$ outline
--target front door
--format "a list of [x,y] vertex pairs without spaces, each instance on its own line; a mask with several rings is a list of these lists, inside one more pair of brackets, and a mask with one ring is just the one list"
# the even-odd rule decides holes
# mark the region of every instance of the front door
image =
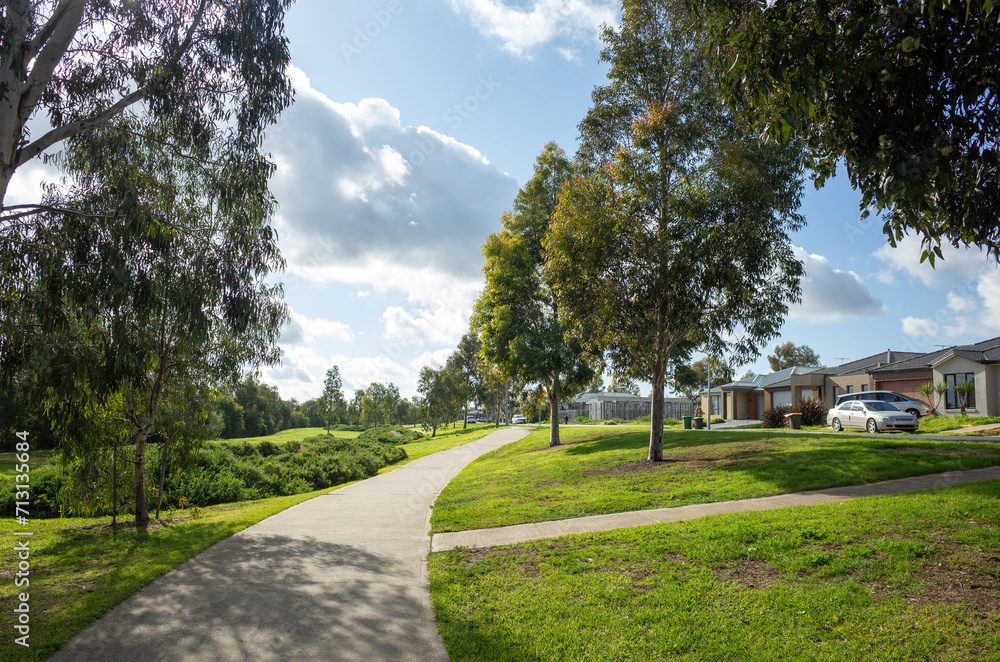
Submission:
[[763,417],[765,397],[764,394],[758,394],[756,397],[756,414],[755,418],[759,420]]

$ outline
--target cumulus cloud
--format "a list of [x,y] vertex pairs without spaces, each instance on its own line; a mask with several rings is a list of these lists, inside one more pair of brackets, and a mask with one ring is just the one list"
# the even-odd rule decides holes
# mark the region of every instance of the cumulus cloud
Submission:
[[881,279],[888,283],[894,282],[897,274],[901,274],[916,280],[929,287],[950,286],[976,279],[990,266],[988,259],[982,251],[976,248],[956,248],[949,245],[942,246],[943,259],[937,259],[933,268],[928,261],[921,263],[922,244],[919,237],[905,236],[895,247],[885,244],[872,255],[882,266]]
[[803,263],[805,274],[801,281],[802,293],[802,303],[791,307],[789,317],[812,321],[826,321],[865,317],[872,317],[883,314],[886,310],[885,304],[873,296],[861,278],[852,271],[845,272],[833,267],[826,257],[809,253],[801,247],[793,246],[795,257]]
[[373,382],[387,383],[391,382],[401,386],[401,391],[408,398],[416,392],[410,392],[405,386],[416,382],[416,372],[401,364],[388,355],[355,357],[338,354],[324,355],[307,345],[284,346],[284,353],[280,366],[261,368],[261,380],[277,387],[283,398],[293,398],[303,401],[318,397],[322,392],[326,371],[335,364],[340,369],[345,391],[348,395],[359,389],[365,388]]
[[289,345],[314,342],[318,338],[325,337],[350,342],[354,337],[349,325],[320,318],[309,318],[290,309],[289,321],[282,333],[281,339],[282,345]]
[[418,371],[424,367],[428,366],[434,368],[442,368],[455,350],[452,348],[441,349],[441,350],[425,352],[409,363],[413,369]]
[[455,11],[466,14],[480,32],[487,36],[499,38],[503,43],[504,50],[516,56],[525,56],[537,47],[561,37],[596,41],[601,25],[617,25],[619,3],[608,0],[535,0],[526,8],[512,7],[502,0],[449,0]]
[[929,342],[935,339],[953,342],[970,342],[982,339],[984,332],[990,333],[1000,331],[1000,272],[994,260],[979,248],[942,246],[944,259],[938,259],[932,268],[928,262],[920,263],[921,243],[919,238],[907,236],[896,247],[884,246],[872,255],[881,262],[887,278],[894,278],[898,275],[917,281],[925,286],[947,290],[945,302],[933,315],[923,318],[908,317],[903,320],[903,331],[907,336]]
[[304,277],[327,270],[361,270],[367,277],[349,282],[382,286],[384,274],[372,268],[373,263],[422,267],[463,279],[478,279],[482,260],[479,246],[495,228],[499,214],[510,206],[518,187],[511,176],[498,172],[480,152],[432,129],[403,125],[399,111],[382,99],[366,99],[358,103],[336,103],[312,88],[304,73],[292,67],[290,71],[298,99],[269,134],[266,146],[278,166],[270,187],[280,205],[275,220],[289,272]]

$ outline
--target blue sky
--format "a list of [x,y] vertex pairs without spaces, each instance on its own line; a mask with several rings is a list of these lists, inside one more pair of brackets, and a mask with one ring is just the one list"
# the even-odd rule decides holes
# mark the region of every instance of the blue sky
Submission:
[[[275,220],[288,266],[282,277],[293,320],[282,336],[283,364],[261,372],[263,380],[278,387],[283,397],[304,400],[320,394],[326,369],[337,363],[349,392],[375,381],[394,381],[405,395],[414,395],[420,367],[441,364],[467,329],[472,304],[482,286],[480,247],[531,173],[534,160],[548,141],[555,140],[570,154],[576,150],[577,124],[587,112],[593,87],[604,82],[605,68],[598,62],[600,25],[618,20],[618,3],[602,0],[297,0],[286,18],[298,101],[269,133],[266,145],[279,166],[271,187],[281,207]],[[803,209],[808,225],[791,239],[806,268],[802,304],[794,307],[776,342],[808,344],[830,365],[891,349],[929,351],[939,345],[972,342],[1000,335],[1000,273],[977,250],[949,250],[935,271],[919,263],[919,241],[911,238],[890,249],[877,219],[859,221],[858,197],[842,175],[817,192],[808,184]],[[32,199],[45,169],[33,167],[20,170],[10,196]],[[739,370],[768,371],[765,356]]]

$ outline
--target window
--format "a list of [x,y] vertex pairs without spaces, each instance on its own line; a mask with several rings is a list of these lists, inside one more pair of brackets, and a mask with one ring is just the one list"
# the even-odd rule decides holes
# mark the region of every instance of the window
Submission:
[[866,385],[861,385],[861,391],[864,392],[868,391],[868,386]]
[[849,393],[853,393],[853,386],[850,385],[846,387],[846,392]]
[[[945,382],[948,387],[946,398],[946,409],[961,409],[961,395],[957,392],[956,387],[967,381],[975,384],[975,373],[945,374]],[[976,395],[974,391],[968,394],[966,405],[967,408],[976,408]]]
[[721,407],[721,395],[712,395],[710,405],[710,415],[713,416],[720,415]]
[[836,402],[838,397],[840,396],[841,390],[839,386],[834,386],[833,389],[833,398],[834,402]]

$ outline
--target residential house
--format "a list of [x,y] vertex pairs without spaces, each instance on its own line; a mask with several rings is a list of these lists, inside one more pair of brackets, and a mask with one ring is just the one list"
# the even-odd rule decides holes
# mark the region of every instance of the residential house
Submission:
[[[650,415],[652,408],[652,398],[642,397],[627,393],[603,392],[582,393],[570,407],[573,412],[569,416],[581,415],[593,420],[606,420],[610,419],[631,420]],[[664,405],[665,418],[679,418],[684,414],[692,414],[694,408],[691,401],[685,398],[665,398]]]
[[1000,416],[1000,337],[974,344],[957,346],[922,355],[911,359],[870,370],[870,387],[874,390],[892,390],[904,395],[922,398],[919,392],[920,386],[926,383],[947,384],[948,388],[944,401],[938,409],[939,413],[953,415],[960,412],[961,402],[955,387],[966,381],[973,383],[975,388],[967,403],[967,412],[972,415],[985,416]]

